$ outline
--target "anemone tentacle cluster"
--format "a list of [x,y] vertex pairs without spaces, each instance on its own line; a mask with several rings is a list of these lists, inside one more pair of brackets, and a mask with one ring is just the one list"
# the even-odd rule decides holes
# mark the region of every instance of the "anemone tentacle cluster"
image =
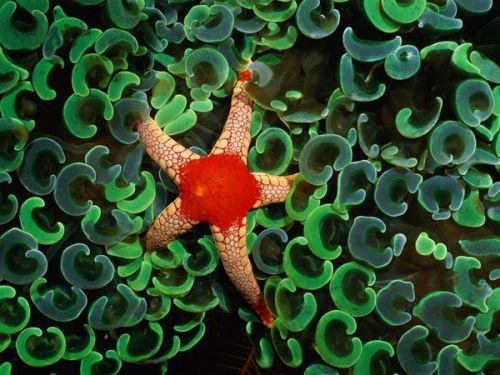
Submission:
[[[500,367],[500,133],[499,2],[488,0],[213,0],[199,2],[187,0],[1,0],[0,11],[0,375],[39,372],[46,373],[115,374],[154,368],[165,373],[172,361],[181,361],[200,348],[212,322],[223,322],[228,315],[238,316],[251,342],[256,363],[266,370],[294,374],[493,374]],[[224,149],[218,141],[230,109],[233,90],[250,60],[253,80],[246,85],[249,125],[247,167],[260,183],[270,176],[296,176],[286,190],[285,202],[249,210],[237,236],[247,244],[248,257],[264,302],[276,320],[269,329],[239,294],[227,276],[208,226],[198,225],[152,252],[143,239],[165,208],[177,201],[181,179],[146,154],[147,145],[135,124],[157,124],[157,130],[183,147],[183,152],[201,160],[213,150]],[[204,184],[195,162],[188,191],[202,197]],[[211,205],[187,215],[195,221],[219,216]],[[195,364],[209,373],[211,355],[206,353],[207,362]]]

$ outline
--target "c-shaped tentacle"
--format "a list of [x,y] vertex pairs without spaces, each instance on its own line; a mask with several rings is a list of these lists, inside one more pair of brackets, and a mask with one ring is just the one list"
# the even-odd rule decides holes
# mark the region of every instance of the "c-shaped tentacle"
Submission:
[[200,158],[200,156],[185,148],[165,133],[150,116],[145,124],[138,124],[137,129],[138,133],[146,151],[153,160],[174,180],[177,185],[180,181],[180,170],[188,161]]
[[262,294],[255,278],[247,251],[246,240],[246,217],[240,223],[236,223],[226,230],[222,231],[219,227],[211,224],[211,229],[214,237],[217,250],[226,272],[232,282],[253,309],[260,317],[262,321],[266,326],[270,327],[274,321],[274,317],[267,307]]

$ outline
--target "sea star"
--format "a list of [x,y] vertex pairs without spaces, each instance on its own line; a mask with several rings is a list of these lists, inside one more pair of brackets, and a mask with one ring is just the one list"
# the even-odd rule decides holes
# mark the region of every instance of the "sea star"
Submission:
[[246,167],[247,155],[250,142],[250,120],[252,109],[252,102],[245,88],[245,82],[252,79],[252,72],[248,69],[239,74],[232,96],[230,111],[222,132],[209,155],[204,157],[190,151],[165,134],[151,117],[146,124],[139,124],[137,130],[147,153],[174,181],[179,187],[180,195],[162,211],[146,234],[144,241],[147,251],[160,250],[166,247],[168,243],[200,222],[205,221],[209,223],[220,258],[231,281],[266,325],[270,327],[275,319],[265,304],[262,294],[255,278],[247,252],[246,239],[246,216],[249,210],[275,203],[283,202],[288,194],[296,175],[282,176],[274,176],[263,173],[250,173]]

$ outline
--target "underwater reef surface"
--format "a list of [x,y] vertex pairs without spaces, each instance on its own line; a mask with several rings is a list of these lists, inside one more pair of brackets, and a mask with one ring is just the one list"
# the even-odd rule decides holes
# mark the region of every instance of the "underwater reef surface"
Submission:
[[[491,0],[241,0],[202,1],[176,0],[0,0],[0,374],[80,374],[159,373],[181,373],[183,363],[205,374],[276,373],[315,375],[354,374],[495,374],[500,369],[500,2]],[[174,182],[146,155],[133,124],[151,115],[167,134],[202,156],[210,151],[224,124],[237,75],[251,59],[254,81],[246,85],[253,101],[249,170],[277,175],[299,173],[285,202],[251,211],[247,219],[247,239],[254,271],[275,321],[271,329],[264,326],[229,281],[219,260],[208,226],[202,224],[169,244],[165,251],[145,252],[140,241],[156,216],[179,194]],[[216,363],[206,339],[219,351],[241,357],[241,364]],[[244,329],[253,348],[240,355],[237,348],[245,345]],[[232,337],[228,327],[240,327]]]

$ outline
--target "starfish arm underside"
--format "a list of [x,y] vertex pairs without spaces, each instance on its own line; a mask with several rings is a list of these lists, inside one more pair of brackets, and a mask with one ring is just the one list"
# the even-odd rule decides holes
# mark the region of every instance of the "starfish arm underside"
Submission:
[[244,86],[244,81],[238,81],[232,95],[231,106],[227,120],[220,136],[213,148],[211,154],[231,154],[240,156],[245,164],[247,159],[248,149],[251,141],[250,132],[250,121],[252,109],[252,102]]
[[145,239],[145,246],[147,251],[159,250],[163,248],[166,248],[167,244],[176,239],[178,236],[192,228],[197,222],[189,221],[180,211],[180,206],[181,202],[179,198],[177,198],[165,208],[156,219],[146,234]]
[[247,253],[246,238],[246,217],[240,223],[232,225],[228,230],[222,232],[220,228],[211,224],[211,228],[215,242],[216,247],[226,272],[234,285],[250,305],[259,315],[265,325],[270,326],[274,320],[273,316],[266,305],[261,292],[254,275],[249,257]]
[[153,119],[149,116],[147,123],[138,125],[137,131],[144,146],[145,150],[152,159],[179,185],[180,179],[180,171],[181,167],[191,160],[200,158],[200,156],[187,149],[163,132],[163,131]]
[[259,208],[271,204],[284,202],[289,193],[297,174],[285,176],[275,176],[264,173],[252,173],[258,182],[260,190],[260,194],[253,208]]

